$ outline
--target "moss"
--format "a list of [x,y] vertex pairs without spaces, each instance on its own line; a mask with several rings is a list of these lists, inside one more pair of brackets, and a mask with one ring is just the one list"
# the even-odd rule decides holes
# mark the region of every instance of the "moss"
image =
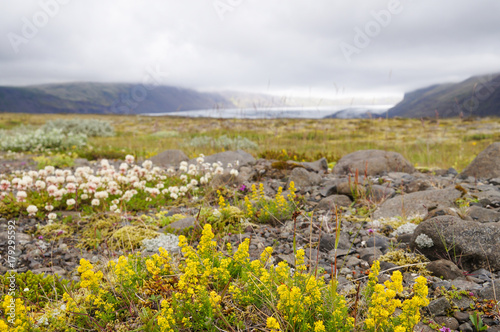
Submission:
[[[403,269],[404,272],[416,273],[420,275],[430,275],[429,271],[427,271],[425,267],[428,262],[427,258],[423,255],[411,253],[409,253],[403,250],[394,250],[396,251],[391,251],[381,256],[380,256],[379,260],[395,264],[399,266],[405,266]],[[407,266],[405,265],[413,265],[411,266]]]
[[119,249],[133,250],[140,247],[144,239],[150,239],[154,238],[158,236],[157,227],[151,226],[144,226],[126,226],[119,229],[113,233],[108,242],[109,247],[116,250]]
[[72,236],[75,230],[69,226],[65,224],[59,223],[53,223],[44,226],[39,229],[36,234],[38,236],[43,236],[44,240],[51,241],[56,241],[63,238],[67,238]]
[[83,247],[88,249],[95,248],[103,242],[108,240],[119,226],[120,218],[118,215],[106,214],[99,214],[87,219],[83,228],[82,235],[82,242],[77,246]]

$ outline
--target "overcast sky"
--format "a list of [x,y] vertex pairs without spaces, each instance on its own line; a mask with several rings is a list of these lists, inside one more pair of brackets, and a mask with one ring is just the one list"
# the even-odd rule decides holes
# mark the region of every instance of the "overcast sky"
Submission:
[[78,0],[6,1],[0,2],[0,85],[23,85],[58,82],[88,81],[107,82],[155,82],[204,90],[219,90],[223,89],[264,92],[292,96],[321,96],[331,98],[362,94],[368,97],[400,95],[406,91],[436,83],[462,80],[476,74],[500,72],[500,0],[400,0],[344,0],[280,0]]

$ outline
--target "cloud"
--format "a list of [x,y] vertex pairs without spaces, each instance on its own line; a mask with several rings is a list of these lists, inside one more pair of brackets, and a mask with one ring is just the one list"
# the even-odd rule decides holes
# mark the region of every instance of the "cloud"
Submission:
[[[318,0],[313,2],[301,0],[278,1],[248,0],[193,0],[189,1],[133,0],[111,1],[40,0],[4,3],[0,4],[0,29],[3,33],[0,43],[0,85],[19,85],[70,81],[141,82],[148,66],[158,66],[168,74],[164,83],[206,90],[226,89],[271,92],[293,91],[298,94],[319,94],[330,97],[353,94],[394,95],[429,84],[462,80],[472,75],[500,71],[500,45],[497,41],[500,25],[497,16],[500,11],[500,3],[494,0],[462,1],[403,0],[343,1]],[[363,47],[356,47],[356,35],[360,31],[368,35],[369,43]],[[342,43],[358,48],[348,60],[341,48]],[[18,36],[24,40],[13,47],[12,36]],[[36,33],[26,36],[30,23],[35,27]],[[397,7],[399,11],[388,18],[384,14]]]

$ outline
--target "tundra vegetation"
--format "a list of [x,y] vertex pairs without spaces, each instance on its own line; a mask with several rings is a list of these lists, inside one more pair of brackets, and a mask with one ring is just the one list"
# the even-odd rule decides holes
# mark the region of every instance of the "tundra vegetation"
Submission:
[[[357,291],[344,293],[338,291],[336,262],[327,281],[324,273],[312,264],[306,264],[304,249],[293,246],[293,268],[285,261],[273,264],[273,247],[262,248],[260,258],[251,260],[249,255],[250,239],[245,239],[236,249],[223,240],[228,233],[241,233],[245,225],[281,223],[294,220],[301,213],[312,218],[311,213],[303,210],[303,198],[297,193],[292,181],[286,189],[279,187],[274,197],[267,197],[259,183],[249,188],[212,188],[210,179],[227,171],[227,165],[205,163],[203,156],[226,150],[243,149],[257,157],[280,160],[312,161],[324,157],[332,164],[345,154],[363,149],[384,149],[399,152],[420,169],[449,168],[463,169],[476,154],[498,138],[499,121],[490,119],[469,121],[454,119],[412,120],[408,119],[302,120],[188,119],[179,117],[30,115],[2,113],[0,117],[2,160],[20,159],[39,167],[29,171],[13,170],[0,177],[0,213],[4,220],[34,218],[39,222],[32,235],[52,241],[79,234],[81,250],[96,250],[104,245],[111,250],[121,250],[122,254],[96,264],[82,258],[77,269],[79,280],[68,280],[49,275],[35,275],[30,272],[0,275],[0,331],[219,331],[411,331],[421,319],[421,309],[429,303],[426,276],[415,277],[411,286],[403,287],[403,276],[398,270],[379,283],[380,265],[376,260]],[[184,216],[168,215],[168,209],[180,206],[199,207],[194,227],[179,236],[180,255],[161,248],[155,255],[145,256],[137,250],[143,240],[150,238]],[[165,149],[180,149],[196,160],[196,164],[181,163],[177,169],[160,169],[147,160]],[[94,161],[93,167],[70,168],[78,157]],[[15,279],[16,291],[10,293],[11,278]],[[118,168],[112,165],[112,160],[121,160]],[[234,169],[227,172],[235,177],[239,174]],[[405,254],[399,254],[397,260],[406,259]],[[342,226],[338,222],[335,231],[340,232]]]

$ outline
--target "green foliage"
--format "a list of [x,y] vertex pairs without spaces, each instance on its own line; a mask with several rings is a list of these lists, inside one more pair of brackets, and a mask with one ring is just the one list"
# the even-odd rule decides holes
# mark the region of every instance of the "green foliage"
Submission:
[[165,131],[160,131],[152,133],[153,134],[149,135],[155,138],[166,138],[177,137],[179,136],[179,132],[172,130],[163,130]]
[[5,196],[5,198],[0,201],[0,216],[9,220],[19,218],[22,214],[27,214],[26,209],[28,205],[26,202],[18,202],[11,192]]
[[[57,288],[41,277],[26,285],[35,289],[38,284],[48,284],[53,287],[45,290],[44,301],[31,297],[31,293],[22,293],[16,304],[18,308],[29,304],[31,309],[17,312],[18,326],[24,323],[23,330],[54,331],[108,330],[114,331],[208,331],[247,330],[256,326],[265,331],[313,331],[317,332],[362,330],[371,331],[411,331],[420,318],[420,309],[428,304],[426,279],[418,276],[412,290],[402,288],[402,274],[397,271],[383,285],[378,283],[379,263],[375,262],[364,294],[368,297],[360,299],[360,310],[349,305],[347,298],[337,292],[337,281],[333,279],[328,286],[322,277],[318,277],[306,266],[304,249],[300,249],[294,254],[295,270],[291,269],[285,261],[272,265],[272,247],[266,247],[258,259],[250,261],[249,254],[250,240],[246,239],[235,251],[229,244],[225,250],[218,250],[211,227],[208,223],[203,229],[197,249],[189,246],[185,237],[181,236],[178,241],[184,256],[179,262],[162,248],[153,256],[143,257],[139,254],[127,255],[95,268],[88,260],[81,259],[78,269],[81,281],[73,287]],[[7,330],[8,326],[2,316],[0,327]],[[5,295],[4,305],[10,299]]]
[[484,331],[488,329],[488,326],[484,325],[482,320],[481,317],[478,312],[474,312],[474,313],[469,315],[469,317],[475,329],[475,331]]
[[284,222],[291,219],[294,213],[297,209],[297,206],[294,182],[292,181],[289,188],[289,193],[286,200],[283,195],[281,186],[273,199],[268,199],[264,194],[264,188],[262,182],[259,186],[259,190],[255,185],[252,185],[250,198],[246,195],[243,203],[246,217],[250,220],[255,222],[275,224]]
[[106,159],[110,160],[119,159],[123,160],[128,153],[122,149],[111,148],[106,146],[88,146],[88,147],[80,149],[76,151],[78,153],[79,157],[84,158],[88,160],[93,160]]
[[[23,273],[15,273],[11,274],[15,277],[15,284],[20,295],[21,296],[30,303],[35,303],[41,307],[43,307],[48,301],[56,301],[62,298],[63,293],[67,290],[71,289],[72,285],[68,280],[61,279],[54,275],[34,274],[31,270]],[[11,283],[10,273],[0,275],[0,297],[2,298],[9,293],[9,287]]]
[[62,153],[58,153],[54,155],[48,156],[43,156],[34,157],[33,160],[37,163],[37,167],[39,170],[44,168],[49,165],[58,168],[63,168],[70,167],[74,165],[74,158],[78,158],[76,154],[75,155],[70,152],[68,154]]
[[475,141],[479,141],[483,140],[492,139],[494,135],[492,134],[476,133],[478,134],[473,134],[464,136],[463,139],[464,142]]
[[54,130],[60,130],[66,135],[74,134],[72,135],[82,134],[88,137],[107,137],[115,135],[114,130],[110,123],[106,121],[94,119],[58,119],[47,121],[46,123],[42,128],[42,130],[48,133]]
[[239,136],[233,138],[223,135],[217,138],[205,136],[199,136],[193,137],[187,145],[193,147],[208,147],[216,149],[233,150],[244,149],[257,149],[258,145],[247,138],[243,138]]
[[64,134],[61,129],[54,129],[47,131],[40,129],[34,131],[26,128],[15,132],[0,132],[0,149],[4,151],[16,151],[14,152],[24,151],[37,152],[50,150],[61,151],[71,150],[77,148],[81,148],[87,144],[87,136],[83,134],[74,134],[72,133]]

